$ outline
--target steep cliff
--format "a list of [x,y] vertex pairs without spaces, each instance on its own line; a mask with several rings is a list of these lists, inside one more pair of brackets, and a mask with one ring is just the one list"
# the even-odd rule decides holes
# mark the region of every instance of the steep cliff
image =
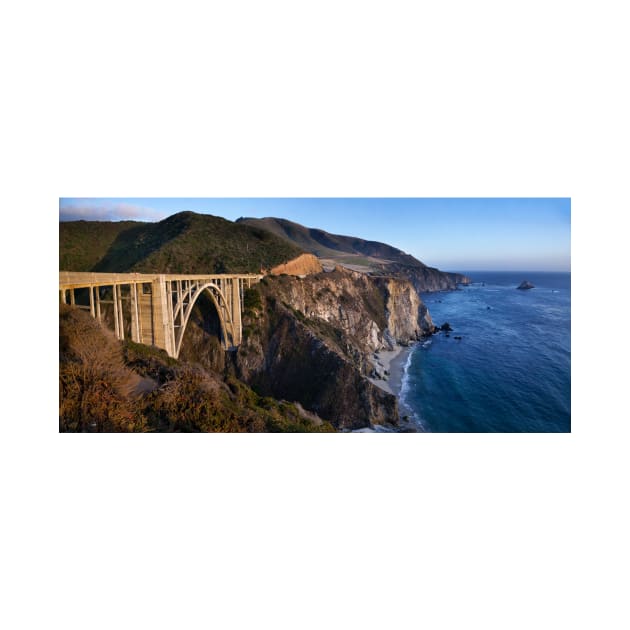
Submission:
[[338,268],[333,272],[298,278],[281,277],[267,278],[249,292],[244,320],[244,341],[235,356],[235,367],[238,376],[262,394],[298,402],[338,428],[355,429],[377,424],[397,425],[399,420],[396,398],[372,384],[366,377],[375,371],[373,353],[385,348],[392,348],[395,343],[406,344],[433,332],[434,326],[426,309],[410,282],[394,278],[372,278],[363,274]]
[[418,293],[431,292],[450,290],[455,290],[459,284],[469,284],[470,280],[467,276],[460,274],[447,272],[443,272],[435,268],[424,266],[414,266],[396,263],[392,263],[387,265],[383,265],[376,273],[381,273],[407,279],[411,282]]
[[411,341],[416,340],[434,331],[434,325],[428,310],[420,298],[412,283],[406,279],[392,277],[388,278],[374,278],[373,282],[380,287],[381,291],[386,297],[386,327],[384,334],[387,342],[392,340],[401,345],[406,345]]

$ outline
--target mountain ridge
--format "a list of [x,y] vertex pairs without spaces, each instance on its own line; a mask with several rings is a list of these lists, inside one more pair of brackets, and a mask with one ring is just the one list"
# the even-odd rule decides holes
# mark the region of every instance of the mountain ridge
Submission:
[[317,228],[310,228],[285,219],[270,217],[259,219],[242,217],[235,222],[266,229],[281,238],[298,246],[320,258],[324,267],[330,270],[338,264],[352,270],[376,276],[389,276],[409,279],[418,292],[427,292],[456,289],[458,284],[468,284],[471,280],[462,274],[442,271],[434,267],[430,267],[414,257],[393,246],[381,242],[362,239],[358,237],[333,234]]
[[292,242],[321,258],[342,254],[358,255],[379,258],[412,266],[427,266],[419,260],[397,248],[382,242],[363,239],[355,236],[333,234],[318,228],[310,228],[283,218],[267,217],[261,219],[242,217],[235,222],[266,229],[284,239]]

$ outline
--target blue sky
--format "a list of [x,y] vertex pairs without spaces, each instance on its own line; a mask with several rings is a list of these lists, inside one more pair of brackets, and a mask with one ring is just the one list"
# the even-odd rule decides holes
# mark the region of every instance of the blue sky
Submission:
[[562,198],[481,199],[451,198],[438,199],[370,198],[308,198],[218,199],[178,198],[61,198],[60,203],[60,220],[127,220],[156,221],[183,210],[216,215],[232,220],[242,217],[279,217],[331,232],[384,242],[399,248],[429,265],[452,271],[485,270],[570,271],[570,199]]

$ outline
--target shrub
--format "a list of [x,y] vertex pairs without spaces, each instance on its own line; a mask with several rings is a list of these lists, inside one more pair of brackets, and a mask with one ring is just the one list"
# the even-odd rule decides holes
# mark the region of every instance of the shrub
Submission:
[[254,288],[245,289],[243,298],[244,300],[244,306],[246,310],[262,310],[262,298],[260,293],[258,289],[254,287]]

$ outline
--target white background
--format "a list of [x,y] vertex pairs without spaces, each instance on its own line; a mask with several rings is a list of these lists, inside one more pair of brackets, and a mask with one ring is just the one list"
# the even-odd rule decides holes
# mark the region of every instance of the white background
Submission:
[[[0,453],[2,500],[0,620],[5,628],[123,629],[192,628],[370,628],[491,629],[628,628],[628,516],[627,343],[624,338],[627,234],[621,220],[627,207],[628,156],[627,29],[620,2],[309,2],[126,2],[5,3],[1,9],[3,229],[3,411]],[[573,433],[564,435],[58,435],[57,343],[58,197],[135,196],[557,196],[572,197]]]

